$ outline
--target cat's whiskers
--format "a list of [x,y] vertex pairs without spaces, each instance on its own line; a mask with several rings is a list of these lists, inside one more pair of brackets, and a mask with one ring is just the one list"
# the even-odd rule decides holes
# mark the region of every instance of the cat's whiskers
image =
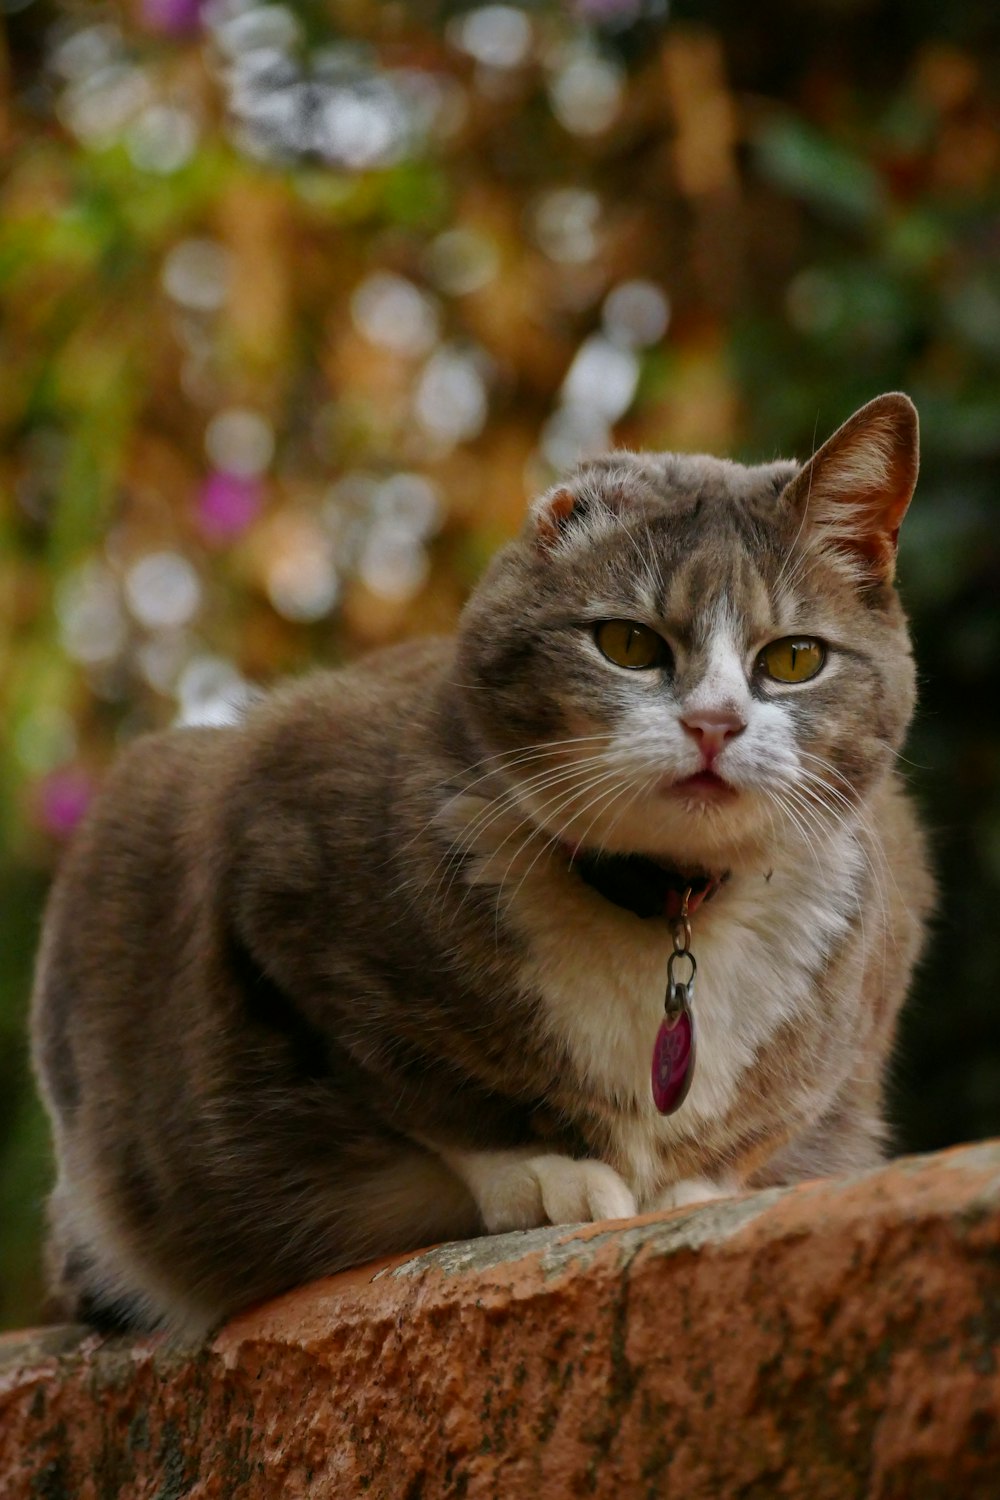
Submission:
[[[857,837],[855,830],[845,824],[843,817],[825,803],[817,805],[816,800],[807,798],[801,786],[786,786],[784,790],[790,802],[797,808],[799,813],[819,835],[832,851],[837,832],[845,832],[850,836],[852,844],[869,865],[882,909],[884,929],[885,906],[877,875],[871,865],[863,844]],[[861,932],[862,943],[866,943],[865,910],[860,889],[851,888],[850,898],[857,915]],[[821,816],[824,812],[829,820],[829,826],[824,825]]]
[[469,795],[484,781],[510,774],[526,765],[532,765],[539,760],[548,760],[571,745],[596,744],[606,745],[612,737],[604,730],[594,735],[576,735],[563,739],[553,739],[513,750],[505,750],[495,756],[485,756],[463,770],[459,775],[465,775],[483,765],[489,765],[489,769],[456,787],[421,828],[422,833],[433,823],[438,822],[451,804]]
[[779,789],[768,787],[762,787],[765,796],[769,798],[790,825],[797,831],[806,849],[815,863],[817,872],[821,880],[825,877],[826,872],[820,860],[810,829],[788,798],[789,787],[787,785]]
[[798,774],[807,784],[834,798],[847,815],[852,815],[866,831],[871,832],[871,824],[865,812],[863,800],[853,785],[843,773],[826,758],[800,748],[798,752],[800,762],[811,762],[821,770],[822,774],[801,763]]
[[[527,777],[514,778],[492,797],[485,798],[484,792],[473,796],[473,800],[484,799],[484,808],[465,832],[474,836],[480,831],[476,826],[480,817],[486,815],[499,804],[516,804],[520,799],[518,795],[527,789],[544,786],[549,777],[569,772],[580,766],[598,762],[601,755],[586,756],[568,765],[565,760],[556,758],[552,765],[553,755],[547,754],[543,756],[532,757],[532,762],[542,758],[548,763]],[[458,791],[441,806],[436,821],[442,821],[451,805],[473,795],[470,787]],[[514,768],[506,767],[488,774],[498,778],[513,769],[521,769],[519,764]],[[480,782],[489,778],[481,777],[476,780]]]
[[[608,827],[606,837],[614,833],[620,825],[622,819],[631,809],[640,795],[653,789],[662,773],[662,768],[658,765],[645,776],[638,780],[632,795],[620,809]],[[585,838],[596,819],[597,814],[585,833]]]
[[888,741],[883,738],[875,736],[876,743],[880,744],[892,754],[896,762],[900,762],[919,771],[934,771],[934,766],[924,763],[919,763],[905,756]]
[[771,838],[771,846],[776,849],[781,843],[781,831],[779,827],[777,816],[772,800],[768,798],[768,803],[761,805],[761,810],[766,814]]
[[[883,952],[883,965],[885,965],[890,937],[895,947],[896,941],[886,886],[886,877],[892,881],[898,900],[903,899],[879,838],[855,794],[850,798],[803,765],[799,770],[803,780],[795,789],[799,798],[819,805],[836,827],[849,833],[865,864],[871,879],[873,893],[878,903]],[[855,894],[855,902],[863,943],[866,939],[864,893],[859,889]],[[802,752],[805,758],[814,760],[847,785],[846,779],[823,758],[808,752]],[[829,797],[835,798],[839,806],[830,806]]]
[[643,514],[643,523],[653,567],[655,571],[654,586],[658,600],[665,602],[668,590],[663,571],[663,560],[659,549],[655,546],[650,529],[648,516]]
[[483,766],[490,767],[471,782],[465,783],[449,795],[418,828],[412,836],[398,847],[405,851],[418,843],[432,826],[440,820],[442,813],[450,803],[471,792],[474,787],[496,775],[525,763],[548,756],[554,750],[567,746],[608,740],[610,736],[605,732],[590,735],[569,737],[516,748],[486,756],[456,771],[456,776],[465,776]]
[[660,591],[660,583],[653,573],[651,561],[655,553],[648,527],[648,521],[644,516],[643,519],[649,544],[649,555],[644,555],[632,530],[623,517],[619,515],[618,519],[621,529],[638,558],[642,576],[650,592],[652,602],[654,605]]
[[[824,806],[831,814],[840,818],[846,823],[851,822],[875,840],[874,831],[861,803],[857,800],[846,795],[807,767],[800,766],[797,789],[800,793],[809,795]],[[826,799],[832,799],[832,804]]]
[[802,797],[798,788],[786,783],[780,789],[787,808],[795,808],[802,822],[820,842],[829,843],[833,837],[834,829],[823,822],[817,810]]
[[[801,790],[810,790],[814,797],[832,796],[841,808],[844,816],[853,818],[865,834],[872,849],[879,859],[883,875],[891,880],[898,899],[903,900],[894,872],[889,862],[877,832],[850,784],[836,768],[822,757],[809,752],[799,751],[803,759],[813,761],[848,787],[851,795],[847,795],[808,767],[803,765],[800,770],[805,783]],[[881,878],[872,867],[872,873],[885,908],[884,892]]]
[[611,738],[607,730],[593,735],[572,735],[564,739],[548,739],[533,745],[521,745],[513,750],[502,750],[484,757],[456,771],[456,777],[462,777],[487,765],[487,770],[468,781],[463,781],[436,809],[408,843],[414,843],[438,820],[442,810],[458,798],[465,796],[481,782],[541,759],[545,759],[568,745],[594,744],[595,741],[604,742]]
[[827,774],[831,778],[840,783],[850,797],[856,802],[860,801],[858,794],[852,783],[829,758],[799,747],[797,752],[800,759],[810,761],[820,766]]
[[490,764],[491,768],[473,781],[463,786],[462,791],[468,791],[481,780],[486,779],[497,770],[508,770],[522,761],[550,754],[554,751],[572,745],[577,745],[610,739],[610,734],[606,731],[589,735],[569,737],[543,742],[498,753],[492,756],[484,757],[464,768],[462,774],[477,770],[481,766]]
[[[784,796],[777,796],[768,790],[769,795],[784,815],[798,830],[816,865],[821,882],[827,878],[828,872],[821,864],[809,830],[814,828],[821,839],[831,847],[841,821],[825,803],[823,808],[831,818],[832,826],[825,829],[810,813],[799,789],[787,784],[782,789]],[[862,947],[867,945],[864,904],[860,890],[851,889],[849,896],[859,924]],[[862,842],[855,837],[852,842],[869,864],[882,911],[883,943],[887,923],[884,896],[875,870],[871,865]]]
[[[527,777],[515,778],[499,792],[484,802],[484,806],[464,830],[459,842],[469,847],[497,816],[522,804],[526,792],[533,796],[545,791],[554,777],[558,780],[586,769],[606,763],[603,751],[568,762],[559,758],[554,765],[547,765]],[[459,798],[469,793],[459,793]],[[482,819],[488,819],[485,826]]]
[[[802,506],[799,524],[794,537],[789,546],[780,570],[772,588],[776,596],[780,589],[790,562],[795,554],[808,517],[813,478],[812,472],[810,473],[805,502]],[[794,585],[794,574],[793,581],[786,586],[789,591]],[[801,552],[795,562],[801,558]]]
[[[509,911],[521,888],[542,855],[550,848],[566,842],[566,828],[561,828],[546,837],[544,842],[534,856],[508,900],[506,908]],[[599,807],[580,840],[574,841],[585,846],[588,834],[602,811],[606,813],[620,797],[633,790],[631,782],[627,781],[603,808]],[[525,846],[523,843],[505,872],[497,897],[498,903],[503,890],[503,886],[511,868]],[[645,779],[634,789],[632,801],[641,793],[647,783],[655,780],[655,775]],[[594,804],[602,799],[605,794],[598,794],[583,810],[584,816]],[[616,767],[611,774],[621,775]],[[593,786],[581,790],[593,790]]]
[[[442,891],[440,883],[436,895],[445,897],[453,886],[464,858],[477,844],[482,842],[488,829],[503,817],[513,813],[516,820],[514,826],[495,848],[489,850],[485,858],[493,859],[502,851],[508,842],[526,826],[534,830],[534,814],[526,808],[521,794],[526,786],[530,786],[532,797],[543,795],[553,787],[561,785],[606,764],[603,756],[591,756],[575,762],[569,766],[562,765],[512,787],[486,805],[450,847],[443,859],[447,862],[445,873],[452,876]],[[575,793],[571,785],[570,796]]]
[[[500,911],[500,903],[508,876],[519,859],[522,852],[533,839],[537,838],[539,846],[527,867],[523,872],[517,886],[507,899],[505,910],[508,914],[519,891],[539,860],[543,855],[565,843],[565,829],[560,828],[553,833],[540,826],[533,827],[529,835],[518,848],[506,868],[497,889],[495,908],[495,936],[498,936],[498,926]],[[580,789],[576,789],[560,806],[559,811],[576,796],[580,796]]]
[[834,797],[848,815],[853,816],[868,837],[883,866],[885,874],[892,882],[898,898],[903,899],[896,878],[877,833],[853,787],[844,775],[828,759],[806,751],[799,751],[801,758],[815,763],[847,789],[846,793],[806,766],[801,766],[801,773],[807,784],[816,789],[814,795],[822,794]]
[[[859,827],[865,838],[854,837],[870,874],[874,892],[879,904],[884,942],[892,928],[885,878],[892,880],[898,899],[903,900],[895,877],[878,836],[864,812],[803,766],[802,773],[808,779],[798,789],[800,795],[820,804],[837,825],[852,830]],[[826,800],[827,795],[840,798],[841,808],[831,807]],[[859,915],[863,924],[863,911],[859,894]],[[873,855],[879,859],[876,865]]]
[[[619,811],[608,832],[612,831],[620,822],[621,818],[642,791],[655,783],[656,777],[661,772],[658,770],[647,776],[642,776],[637,773],[624,777],[622,791],[604,808],[598,807],[583,833],[577,841],[580,847],[586,848],[591,830],[602,813],[607,813],[618,799],[634,787],[633,796]],[[589,808],[584,810],[584,814]]]
[[[778,578],[771,589],[776,596],[780,590],[787,598],[792,599],[796,590],[807,581],[817,566],[823,561],[824,552],[816,547],[804,546],[796,552],[804,523],[800,522],[799,530],[790,546]],[[788,569],[789,561],[793,565]]]
[[[484,758],[467,769],[473,770],[489,761],[508,761],[506,765],[493,767],[470,783],[456,790],[440,804],[412,837],[399,847],[405,851],[420,841],[435,824],[440,825],[447,821],[448,809],[470,794],[475,786],[522,764],[531,764],[542,759],[549,759],[554,751],[558,751],[561,747],[609,739],[606,734],[566,738]],[[453,857],[460,858],[464,850],[450,842],[441,858],[419,888],[422,893],[444,863],[449,863]],[[511,796],[513,788],[505,787],[503,791],[487,801],[477,818],[488,814],[498,801]],[[552,768],[547,766],[537,773],[539,779],[544,778]],[[466,829],[465,834],[467,839],[471,830]]]
[[[614,767],[590,778],[581,785],[571,786],[568,792],[564,790],[554,798],[550,799],[532,814],[533,819],[540,820],[542,815],[555,804],[555,811],[549,815],[553,821],[576,799],[593,792],[605,781],[620,776],[619,768]],[[540,836],[543,842],[529,868],[529,872],[539,856],[545,849],[561,842],[562,832],[551,833],[538,821],[534,821],[526,837],[514,852],[498,884],[495,912],[495,922],[498,930],[500,910],[499,905],[505,883],[512,869],[523,851],[534,838]]]
[[[487,809],[477,815],[480,827],[471,826],[447,846],[444,853],[422,886],[420,891],[424,891],[436,873],[441,871],[432,898],[436,906],[449,900],[470,856],[474,857],[478,854],[486,861],[526,826],[528,820],[519,812],[513,795],[509,793],[487,805]],[[496,848],[488,853],[476,849],[476,844],[481,843],[489,828],[507,816],[515,820]],[[478,882],[475,878],[469,878],[459,898],[458,911],[465,905]]]

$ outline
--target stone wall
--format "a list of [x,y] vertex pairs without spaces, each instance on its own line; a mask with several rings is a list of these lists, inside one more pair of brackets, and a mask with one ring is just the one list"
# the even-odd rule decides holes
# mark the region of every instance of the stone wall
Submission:
[[78,1328],[51,1329],[0,1338],[0,1495],[5,1500],[179,1500],[183,1497],[368,1497],[557,1500],[561,1497],[801,1500],[996,1500],[1000,1495],[1000,1143],[907,1160],[858,1178],[816,1183],[618,1224],[540,1230],[442,1247],[317,1282],[235,1319],[206,1347],[176,1347],[157,1339],[103,1339]]

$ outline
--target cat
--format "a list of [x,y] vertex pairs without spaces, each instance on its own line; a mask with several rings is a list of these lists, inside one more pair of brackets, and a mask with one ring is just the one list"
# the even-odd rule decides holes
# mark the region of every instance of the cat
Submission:
[[[99,1324],[204,1332],[244,1305],[338,1268],[437,1241],[554,1223],[612,1219],[878,1163],[887,1145],[882,1093],[898,1015],[933,895],[922,835],[894,765],[914,706],[914,670],[905,619],[893,582],[897,534],[918,474],[917,413],[906,395],[888,393],[858,410],[810,460],[748,467],[709,456],[616,452],[588,463],[533,504],[521,536],[499,552],[472,596],[453,639],[421,639],[279,689],[229,727],[189,727],[141,738],[126,750],[66,856],[46,912],[33,1001],[34,1059],[54,1133],[59,1176],[51,1198],[49,1258],[55,1312]],[[682,1090],[657,1108],[651,1084],[653,1051],[680,1034],[677,1017],[697,1024],[696,1058],[681,1058]],[[665,1009],[667,962],[690,945],[678,979]]]

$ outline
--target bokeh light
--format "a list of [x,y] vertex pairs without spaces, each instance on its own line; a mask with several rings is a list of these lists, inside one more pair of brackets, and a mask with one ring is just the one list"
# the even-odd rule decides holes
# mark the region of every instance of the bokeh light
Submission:
[[378,272],[367,277],[355,290],[351,303],[354,319],[361,332],[372,342],[400,355],[417,356],[430,350],[438,339],[439,315],[434,301],[407,278],[387,272]]
[[230,288],[232,273],[231,254],[223,244],[208,238],[188,238],[181,241],[170,249],[164,260],[162,278],[165,291],[182,307],[203,313],[216,312],[224,303]]
[[478,62],[492,68],[505,69],[518,67],[527,61],[533,44],[533,29],[530,17],[519,7],[502,4],[490,4],[472,9],[452,23],[449,29],[449,36],[455,46],[466,52]]

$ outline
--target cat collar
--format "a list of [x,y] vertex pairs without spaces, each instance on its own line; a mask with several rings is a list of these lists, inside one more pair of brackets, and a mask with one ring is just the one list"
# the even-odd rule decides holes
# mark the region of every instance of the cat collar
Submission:
[[615,854],[588,851],[566,845],[566,849],[572,870],[606,899],[644,919],[667,918],[673,922],[680,916],[684,895],[688,896],[688,916],[692,915],[703,902],[710,900],[729,878],[729,871],[718,875],[703,874],[669,868],[646,856],[634,854]]
[[590,855],[578,851],[571,853],[571,864],[587,883],[608,899],[642,917],[665,916],[672,924],[672,951],[668,959],[664,1013],[653,1047],[651,1078],[653,1101],[660,1114],[671,1115],[684,1103],[693,1079],[696,1054],[695,1020],[692,1007],[697,966],[691,947],[691,917],[701,904],[711,899],[729,878],[729,871],[717,876],[681,874],[640,856]]

